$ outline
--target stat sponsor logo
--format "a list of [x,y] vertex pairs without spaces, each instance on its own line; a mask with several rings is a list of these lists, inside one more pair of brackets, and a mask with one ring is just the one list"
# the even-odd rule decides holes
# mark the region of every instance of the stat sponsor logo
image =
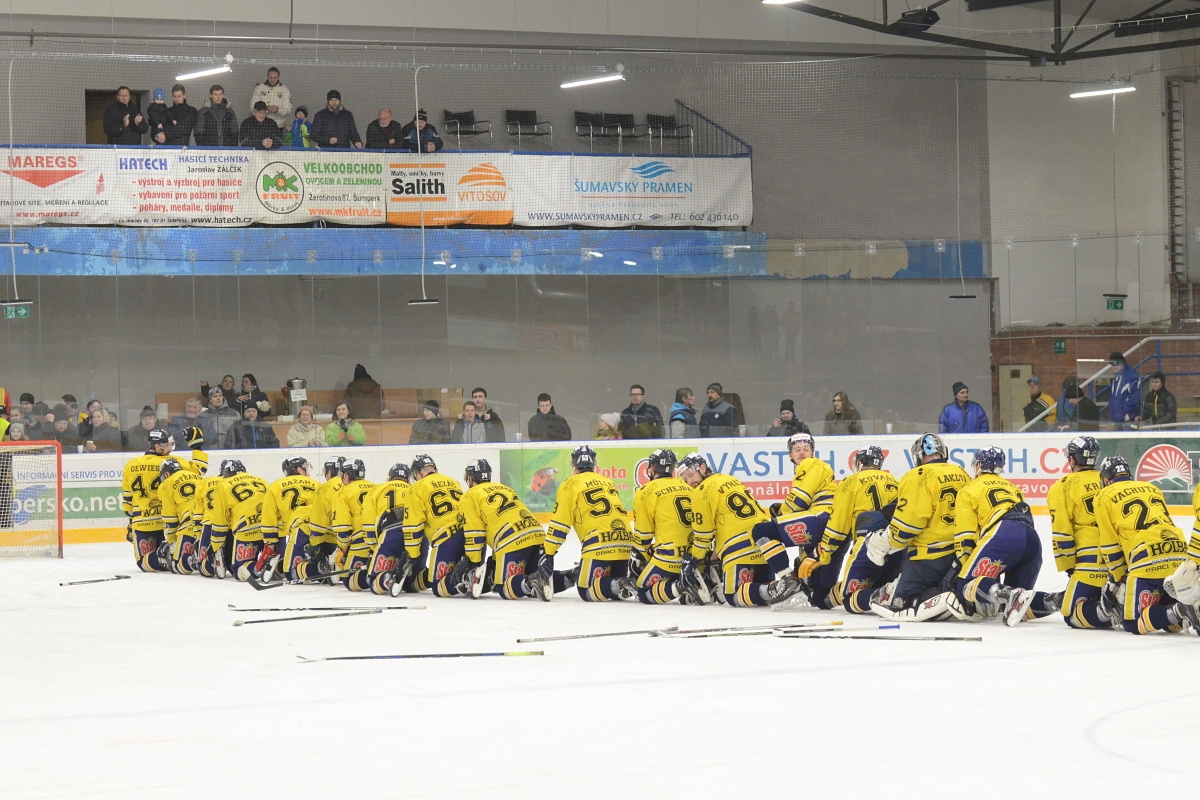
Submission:
[[263,167],[258,174],[255,184],[256,194],[261,205],[268,210],[277,214],[287,214],[295,211],[303,205],[305,190],[304,181],[298,172],[290,165],[284,162],[271,162]]

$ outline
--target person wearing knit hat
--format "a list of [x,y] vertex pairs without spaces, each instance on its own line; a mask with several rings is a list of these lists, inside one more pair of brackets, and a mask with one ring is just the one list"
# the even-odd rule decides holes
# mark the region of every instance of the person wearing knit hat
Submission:
[[136,452],[146,452],[150,450],[149,433],[159,427],[156,410],[151,406],[145,405],[139,414],[139,423],[129,428],[126,432],[126,450]]
[[443,149],[443,142],[434,126],[428,123],[424,109],[420,109],[411,122],[401,128],[402,146],[411,152],[432,153]]
[[619,430],[621,419],[621,415],[615,412],[599,414],[598,429],[595,438],[597,440],[619,440],[624,438]]
[[719,438],[736,437],[740,436],[738,414],[736,409],[723,397],[723,386],[719,383],[715,382],[708,385],[707,392],[708,401],[702,409],[699,425],[700,434],[701,438]]
[[979,404],[969,400],[969,390],[966,384],[960,381],[953,384],[952,389],[954,400],[943,408],[939,421],[939,433],[983,433],[990,432],[986,412]]
[[171,124],[169,110],[165,104],[166,94],[162,88],[155,88],[152,94],[152,101],[147,109],[146,117],[152,144],[167,144],[166,128]]
[[422,407],[422,417],[413,424],[409,444],[444,444],[451,442],[451,430],[448,422],[441,415],[439,402],[431,399],[425,402]]
[[795,416],[794,400],[785,399],[781,402],[778,416],[774,419],[772,425],[767,431],[766,436],[773,437],[789,437],[797,433],[811,433],[809,427]]
[[313,116],[310,137],[317,147],[325,149],[332,148],[363,148],[363,143],[359,135],[353,114],[341,104],[341,96],[339,90],[333,89],[327,93],[327,105]]

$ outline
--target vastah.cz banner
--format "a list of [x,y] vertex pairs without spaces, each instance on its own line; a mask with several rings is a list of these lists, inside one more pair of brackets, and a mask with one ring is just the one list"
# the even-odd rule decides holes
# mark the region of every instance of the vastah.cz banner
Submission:
[[152,147],[24,147],[5,150],[0,175],[0,224],[43,224],[230,227],[327,221],[345,224],[413,226],[463,224],[485,226],[561,227],[574,224],[592,227],[725,227],[749,225],[753,218],[751,159],[742,157],[691,157],[539,155],[500,152],[411,154],[364,151],[277,150]]

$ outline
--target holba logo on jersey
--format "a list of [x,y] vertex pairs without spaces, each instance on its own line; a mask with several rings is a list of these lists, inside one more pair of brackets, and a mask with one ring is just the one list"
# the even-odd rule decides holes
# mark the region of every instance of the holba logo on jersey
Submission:
[[1165,492],[1191,490],[1193,475],[1193,470],[1188,454],[1174,445],[1160,444],[1152,447],[1144,453],[1138,463],[1135,473],[1136,480],[1153,483]]
[[398,225],[439,225],[452,224],[503,225],[511,224],[514,218],[511,194],[506,177],[496,165],[490,162],[479,162],[462,170],[460,159],[452,163],[414,160],[389,164],[390,176],[387,222]]

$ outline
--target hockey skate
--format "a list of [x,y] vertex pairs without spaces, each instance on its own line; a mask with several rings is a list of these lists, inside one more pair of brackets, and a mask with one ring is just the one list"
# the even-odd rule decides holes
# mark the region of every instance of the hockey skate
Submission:
[[277,553],[270,556],[264,566],[260,578],[263,583],[270,583],[279,573],[279,565],[282,558],[281,554]]
[[766,590],[766,598],[772,611],[780,611],[798,608],[810,608],[811,604],[808,587],[804,581],[793,575],[788,574],[768,584]]
[[1035,591],[1027,589],[1016,588],[1011,591],[1008,601],[1008,605],[1003,614],[1003,619],[1006,626],[1013,627],[1024,621],[1035,597]]
[[399,597],[403,590],[404,584],[412,574],[413,565],[411,561],[406,559],[403,563],[396,568],[392,573],[388,573],[391,582],[387,587],[388,594],[392,597]]
[[714,600],[719,604],[725,604],[725,596],[722,590],[723,580],[723,574],[719,562],[712,561],[708,561],[702,573],[702,578],[706,583]]
[[635,579],[627,577],[615,579],[616,585],[616,593],[620,600],[628,600],[637,596],[637,588]]
[[1124,600],[1123,596],[1124,586],[1120,584],[1116,584],[1109,582],[1103,589],[1097,607],[1097,615],[1113,629],[1119,631],[1124,629],[1123,620],[1123,608]]
[[1175,609],[1179,616],[1187,622],[1191,630],[1194,635],[1200,635],[1200,612],[1196,607],[1180,601],[1175,604]]

